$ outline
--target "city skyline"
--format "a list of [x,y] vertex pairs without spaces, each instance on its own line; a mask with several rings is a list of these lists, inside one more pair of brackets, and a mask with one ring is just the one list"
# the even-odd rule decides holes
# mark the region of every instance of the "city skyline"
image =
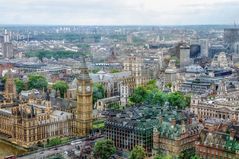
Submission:
[[81,0],[23,0],[19,1],[13,0],[0,1],[0,78],[0,158],[9,159],[23,159],[50,158],[69,159],[80,158],[99,159],[120,158],[137,159],[200,159],[239,158],[239,20],[237,16],[239,0],[203,0],[199,1],[193,0]]
[[114,1],[106,0],[90,0],[84,1],[70,0],[66,1],[62,0],[49,0],[51,1],[44,0],[40,1],[30,0],[26,0],[18,1],[14,0],[4,1],[0,0],[1,5],[0,8],[0,13],[2,17],[0,20],[0,24],[16,24],[25,25],[23,24],[38,25],[40,24],[45,25],[191,25],[204,24],[202,25],[211,24],[227,24],[229,25],[239,21],[237,16],[239,8],[239,1],[233,0],[222,0],[219,2],[215,0],[201,0],[200,2],[195,0],[176,0],[170,0],[166,1],[160,0],[133,0],[129,1],[125,0],[118,0]]

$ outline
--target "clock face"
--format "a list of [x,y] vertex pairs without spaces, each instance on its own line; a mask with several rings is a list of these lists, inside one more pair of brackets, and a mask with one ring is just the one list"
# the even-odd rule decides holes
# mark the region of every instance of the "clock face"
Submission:
[[91,91],[91,87],[90,86],[86,86],[86,92],[90,92]]
[[80,92],[82,92],[82,87],[80,85],[78,88],[79,93]]

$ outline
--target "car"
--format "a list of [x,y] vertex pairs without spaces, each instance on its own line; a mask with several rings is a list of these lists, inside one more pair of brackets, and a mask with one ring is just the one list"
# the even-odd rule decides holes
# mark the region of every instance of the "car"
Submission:
[[57,146],[55,149],[54,147],[54,150],[58,150]]

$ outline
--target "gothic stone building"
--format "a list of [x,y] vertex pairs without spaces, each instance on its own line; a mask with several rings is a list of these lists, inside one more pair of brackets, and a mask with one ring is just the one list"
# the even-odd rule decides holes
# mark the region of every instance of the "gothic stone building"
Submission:
[[23,103],[16,106],[10,108],[0,109],[0,121],[1,123],[0,128],[0,132],[7,136],[10,142],[20,145],[24,147],[29,147],[35,144],[37,144],[53,137],[66,136],[72,136],[72,122],[73,116],[69,113],[56,110],[52,110],[50,105],[48,101],[42,101],[42,103],[37,103],[34,101],[30,101],[27,103]]
[[69,112],[54,109],[51,105],[50,101],[42,99],[33,99],[31,98],[27,100],[17,99],[12,99],[15,95],[15,90],[11,86],[15,85],[11,75],[6,84],[6,88],[4,96],[9,100],[4,100],[4,102],[0,103],[0,132],[6,136],[9,141],[25,147],[29,147],[35,144],[46,141],[46,140],[54,137],[69,136],[78,136],[82,137],[88,135],[92,127],[92,81],[89,76],[88,69],[83,61],[83,65],[80,69],[80,73],[77,77],[77,94],[76,107],[71,107],[71,110],[67,109]]

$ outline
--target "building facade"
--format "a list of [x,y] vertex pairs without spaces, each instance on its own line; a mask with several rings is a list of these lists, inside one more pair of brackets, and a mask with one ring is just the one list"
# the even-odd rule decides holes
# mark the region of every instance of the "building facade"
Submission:
[[232,66],[232,61],[228,59],[225,52],[221,52],[217,55],[215,55],[212,61],[211,66],[213,67],[228,68],[230,66]]
[[176,62],[175,60],[171,60],[170,59],[169,64],[165,71],[165,83],[171,83],[175,81],[176,81],[177,77],[177,73]]
[[1,109],[0,110],[0,131],[9,141],[24,147],[30,147],[33,145],[38,144],[44,142],[48,139],[56,137],[71,136],[72,134],[72,130],[73,114],[57,110],[53,110],[49,101],[45,99],[39,99],[35,98],[34,99],[32,95],[28,100],[24,100],[16,101],[16,98],[8,100],[4,100],[0,105]]
[[193,117],[189,112],[172,110],[166,103],[164,106],[153,106],[147,105],[136,107],[128,108],[123,111],[117,112],[110,112],[107,121],[105,122],[105,126],[106,134],[107,138],[112,140],[117,149],[124,151],[129,151],[133,149],[136,145],[141,145],[145,150],[148,156],[152,156],[160,153],[171,154],[177,156],[182,152],[186,150],[192,150],[195,146],[195,142],[198,138],[198,135],[201,128],[196,122]]
[[195,141],[197,141],[199,136],[199,133],[202,127],[197,123],[193,121],[191,117],[183,113],[175,113],[173,114],[169,114],[161,115],[159,122],[159,123],[154,130],[154,134],[153,141],[154,149],[153,149],[155,156],[157,153],[170,154],[174,156],[177,157],[183,152],[188,151],[193,151],[195,147]]
[[182,45],[180,48],[180,68],[185,68],[183,67],[187,66],[191,64],[190,53],[190,47],[186,45]]
[[239,28],[226,28],[228,29],[224,29],[224,41],[227,45],[228,44],[231,54],[234,50],[234,49],[233,47],[236,42],[239,42]]
[[10,40],[10,36],[7,30],[5,30],[4,35],[4,40],[2,44],[2,50],[4,59],[5,58],[12,58],[14,57],[13,46],[13,45]]
[[211,130],[203,129],[200,134],[200,138],[199,141],[196,142],[196,154],[203,159],[209,159],[207,158],[214,159],[235,159],[239,158],[239,147],[237,135],[239,133],[235,131],[237,130],[231,129],[229,133],[224,132],[217,130]]
[[186,93],[201,94],[212,94],[216,92],[216,88],[217,82],[218,84],[221,79],[219,78],[213,78],[209,76],[208,76],[203,75],[199,76],[194,79],[188,79],[181,83],[179,89],[179,91]]
[[225,95],[225,94],[214,99],[204,98],[197,96],[192,97],[191,102],[191,111],[198,116],[198,118],[203,120],[206,118],[216,118],[221,119],[234,120],[238,121],[239,117],[239,113],[238,108],[239,98],[237,94],[239,92],[235,92]]
[[132,75],[135,79],[136,88],[138,86],[140,86],[145,84],[149,81],[149,77],[146,74],[144,68],[144,62],[142,58],[140,57],[134,56],[136,55],[131,55],[133,56],[129,56],[123,63],[123,67],[125,71],[131,71]]
[[84,61],[77,78],[77,100],[70,102],[69,108],[68,106],[63,109],[65,101],[59,103],[59,100],[55,100],[59,107],[55,107],[54,102],[50,101],[50,97],[48,93],[44,94],[44,92],[40,97],[30,94],[27,99],[20,96],[16,99],[15,93],[13,76],[10,74],[8,77],[5,88],[4,100],[0,104],[0,132],[7,138],[5,139],[9,141],[24,147],[28,147],[45,142],[49,139],[56,137],[73,136],[85,137],[90,133],[92,126],[92,111],[93,107],[92,102],[92,81],[88,74],[88,70]]

